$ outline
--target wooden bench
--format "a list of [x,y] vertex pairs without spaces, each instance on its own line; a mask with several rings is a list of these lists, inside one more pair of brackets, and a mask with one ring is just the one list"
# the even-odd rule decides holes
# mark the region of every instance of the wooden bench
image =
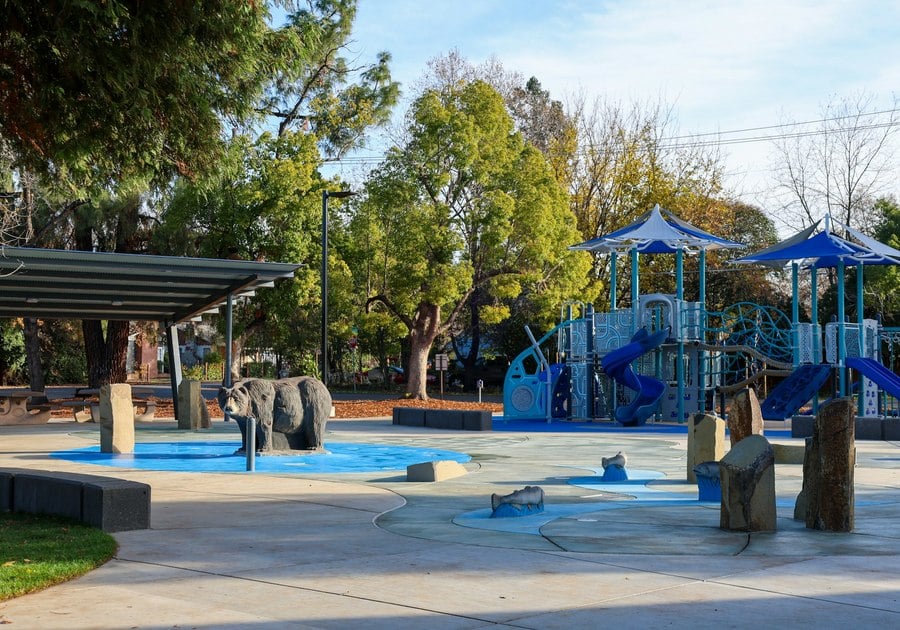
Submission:
[[13,468],[0,468],[0,510],[53,515],[75,519],[108,532],[148,529],[150,525],[150,502],[151,488],[147,484],[116,478],[83,474]]

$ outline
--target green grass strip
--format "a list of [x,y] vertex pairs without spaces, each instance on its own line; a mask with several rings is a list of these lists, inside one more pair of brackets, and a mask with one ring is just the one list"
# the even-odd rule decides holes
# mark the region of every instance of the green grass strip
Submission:
[[100,530],[72,520],[50,516],[19,513],[0,513],[0,601],[19,596],[77,577],[101,565],[111,558],[117,549],[117,543],[113,537]]

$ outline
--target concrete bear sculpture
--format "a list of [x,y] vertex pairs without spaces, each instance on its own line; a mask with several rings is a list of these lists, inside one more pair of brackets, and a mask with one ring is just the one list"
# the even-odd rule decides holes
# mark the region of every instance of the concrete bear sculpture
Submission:
[[246,429],[248,418],[256,418],[256,450],[260,452],[311,451],[323,451],[325,429],[331,410],[332,402],[330,394],[322,382],[312,377],[296,377],[277,380],[243,379],[237,382],[230,388],[221,387],[218,394],[219,404],[226,416],[235,420],[241,430],[242,446],[238,452],[245,452],[247,441]]

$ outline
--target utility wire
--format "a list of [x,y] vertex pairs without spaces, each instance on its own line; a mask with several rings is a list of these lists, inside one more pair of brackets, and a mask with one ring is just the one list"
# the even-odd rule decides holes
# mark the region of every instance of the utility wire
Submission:
[[[661,139],[659,148],[669,150],[735,145],[793,139],[838,133],[843,129],[814,129],[788,133],[766,134],[735,138],[723,138],[722,136],[758,131],[801,127],[807,125],[879,115],[900,113],[900,107],[862,114],[843,116],[793,123],[755,127],[715,132],[673,136]],[[384,154],[350,156],[325,160],[326,163],[357,164],[377,164],[384,160]],[[900,119],[851,127],[855,131],[886,129],[900,126]],[[713,138],[705,140],[701,138]]]

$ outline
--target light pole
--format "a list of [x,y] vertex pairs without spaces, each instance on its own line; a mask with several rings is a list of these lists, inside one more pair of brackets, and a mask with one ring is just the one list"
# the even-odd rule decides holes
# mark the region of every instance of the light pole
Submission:
[[322,190],[322,223],[321,246],[322,254],[321,269],[321,381],[328,387],[328,362],[327,358],[328,340],[327,334],[328,314],[327,289],[328,235],[328,198],[345,198],[356,194],[350,190],[328,192],[328,190]]

